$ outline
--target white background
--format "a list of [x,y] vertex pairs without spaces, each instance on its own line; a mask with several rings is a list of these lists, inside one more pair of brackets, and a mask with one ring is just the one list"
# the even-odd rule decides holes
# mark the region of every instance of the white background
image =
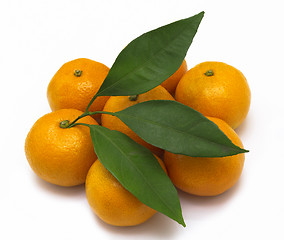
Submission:
[[[15,1],[1,1],[0,22],[1,26],[0,49],[0,82],[1,124],[0,141],[1,160],[0,171],[1,194],[0,203],[0,239],[52,239],[56,240],[89,239],[219,239],[283,239],[283,218],[284,210],[283,183],[284,159],[283,155],[284,111],[283,105],[284,101],[283,86],[284,79],[283,48],[284,43],[283,26],[284,21],[282,1],[249,1],[245,0],[231,1],[171,1],[135,1],[55,0],[43,1],[35,0]],[[194,15],[204,10],[205,16],[186,58],[190,68],[201,62],[209,60],[225,62],[241,70],[248,80],[252,94],[251,108],[247,119],[237,131],[245,146],[251,152],[246,155],[246,161],[242,177],[236,186],[226,193],[216,197],[201,198],[179,192],[183,214],[188,227],[184,228],[161,214],[157,214],[147,222],[139,226],[122,228],[109,226],[98,219],[91,211],[85,197],[84,186],[69,188],[58,187],[47,183],[36,177],[27,163],[24,152],[24,141],[27,133],[35,121],[50,110],[46,96],[47,85],[54,74],[65,62],[81,57],[85,57],[104,63],[110,67],[118,54],[128,42],[145,32],[174,21]]]

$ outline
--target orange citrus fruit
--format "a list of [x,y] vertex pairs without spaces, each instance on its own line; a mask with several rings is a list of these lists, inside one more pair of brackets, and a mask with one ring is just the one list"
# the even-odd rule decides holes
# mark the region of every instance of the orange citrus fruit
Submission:
[[[245,157],[243,153],[241,154],[231,156],[214,158],[210,158],[192,157],[183,155],[175,154],[165,151],[164,160],[170,178],[176,187],[188,193],[201,196],[214,196],[223,193],[235,184],[241,175],[244,163]],[[209,117],[207,118],[215,123],[234,144],[242,148],[243,146],[241,141],[235,132],[227,123],[220,119]]]
[[[60,109],[69,109],[67,108],[77,109],[84,112],[92,98],[96,94],[107,75],[109,71],[109,68],[103,64],[89,59],[84,58],[81,58],[65,63],[56,73],[50,82],[48,86],[47,93],[49,104],[53,112],[54,111]],[[97,98],[91,106],[89,110],[92,111],[101,111],[109,97],[105,96],[102,96]]]
[[219,118],[225,121],[234,129],[238,127],[243,122],[247,115],[249,110],[251,97],[250,89],[246,79],[240,71],[231,66],[221,62],[203,62],[188,71],[181,79],[176,89],[175,96],[176,100],[200,112],[204,115]]
[[184,59],[181,65],[177,71],[162,83],[161,84],[163,87],[167,89],[170,94],[174,95],[176,88],[178,84],[178,83],[182,77],[187,71],[188,70],[186,61]]
[[[90,169],[87,176],[86,183],[86,195],[89,203],[93,211],[100,219],[109,224],[117,226],[131,226],[140,224],[146,221],[156,213],[156,210],[153,209],[144,204],[139,200],[131,193],[122,186],[119,182],[102,164],[99,160],[96,160]],[[157,158],[160,164],[166,173],[166,169],[163,162],[158,158]]]
[[[113,112],[117,112],[141,102],[152,100],[175,100],[171,95],[166,89],[161,86],[157,86],[157,87],[143,94],[136,96],[113,96],[109,98],[104,107],[104,111]],[[129,136],[135,141],[140,144],[146,147],[150,150],[156,155],[161,156],[163,152],[163,150],[149,144],[142,139],[129,128],[120,120],[117,117],[105,114],[103,114],[101,120],[102,118],[102,126],[106,127],[112,130],[117,130]]]
[[[94,150],[90,134],[88,127],[79,125],[69,128],[63,128],[65,123],[71,122],[84,112],[73,109],[62,109],[45,115],[36,121],[27,135],[25,143],[25,151],[28,162],[35,173],[41,178],[48,182],[62,186],[74,186],[84,183],[88,170],[96,159],[97,158]],[[95,125],[97,125],[97,123],[92,117],[88,116],[81,119],[78,122]]]

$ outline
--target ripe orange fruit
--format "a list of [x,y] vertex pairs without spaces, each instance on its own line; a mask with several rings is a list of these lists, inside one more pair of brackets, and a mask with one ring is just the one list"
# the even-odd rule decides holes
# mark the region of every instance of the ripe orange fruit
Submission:
[[[143,94],[138,95],[138,97],[134,96],[113,96],[109,98],[104,107],[104,111],[113,112],[117,112],[141,102],[152,100],[175,100],[171,95],[166,89],[161,86],[157,86],[157,87]],[[129,136],[135,141],[151,150],[155,155],[162,156],[163,150],[149,144],[143,140],[129,128],[120,120],[117,117],[105,114],[103,114],[101,120],[102,118],[102,126],[106,127],[112,130],[117,130]]]
[[[90,101],[97,92],[109,72],[109,68],[103,64],[89,59],[84,58],[80,58],[75,60],[65,63],[56,73],[50,82],[48,86],[47,92],[47,96],[50,106],[53,111],[61,109],[69,109],[67,108],[77,109],[84,112]],[[89,110],[92,111],[101,111],[109,97],[105,96],[102,96],[97,98],[91,106]]]
[[251,95],[247,80],[241,72],[235,68],[222,62],[204,62],[189,70],[181,79],[176,89],[175,96],[176,100],[200,112],[204,115],[219,118],[225,121],[234,129],[238,127],[245,119],[249,110]]
[[184,59],[181,65],[177,71],[162,83],[161,84],[163,87],[167,89],[170,94],[174,95],[176,88],[178,84],[178,83],[182,77],[187,71],[188,70],[186,61]]
[[[223,193],[234,185],[241,175],[245,158],[244,154],[240,154],[231,156],[214,158],[210,158],[192,157],[183,155],[175,154],[165,151],[164,160],[170,178],[176,187],[188,193],[201,196],[214,196]],[[238,136],[235,132],[227,123],[220,119],[209,117],[207,118],[214,122],[234,144],[240,147],[243,147],[242,143]]]
[[[119,182],[102,164],[99,160],[96,160],[90,169],[87,176],[86,183],[86,195],[89,203],[93,211],[100,219],[109,224],[117,226],[131,226],[140,224],[146,221],[156,213],[157,211],[147,206],[140,201],[131,193],[124,188]],[[158,158],[157,158],[160,164],[166,172],[166,169],[163,162]]]
[[[25,151],[28,162],[35,173],[41,178],[48,182],[62,186],[74,186],[84,183],[88,170],[96,159],[97,158],[94,150],[88,126],[79,126],[79,125],[69,128],[61,128],[62,124],[66,124],[67,119],[70,123],[83,113],[81,111],[73,109],[62,109],[57,111],[47,114],[37,120],[27,135],[25,143]],[[97,125],[97,122],[91,117],[88,116],[77,121],[79,122],[89,124]]]

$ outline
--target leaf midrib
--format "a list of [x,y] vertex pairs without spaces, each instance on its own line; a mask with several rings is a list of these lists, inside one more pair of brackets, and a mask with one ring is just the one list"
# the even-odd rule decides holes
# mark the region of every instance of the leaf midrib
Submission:
[[[209,139],[203,138],[199,136],[195,135],[194,134],[179,130],[169,125],[165,124],[161,124],[159,125],[158,123],[148,119],[143,118],[144,121],[147,122],[152,123],[154,125],[159,126],[166,127],[170,129],[174,130],[179,133],[186,133],[186,135],[195,137],[196,138],[201,139],[213,144],[218,145],[222,147],[226,146],[226,147],[235,151],[238,149],[230,146],[219,143],[217,143]],[[141,116],[137,117],[133,115],[121,114],[127,116],[127,117],[131,117],[136,120],[136,119],[141,121]],[[120,115],[123,110],[121,112],[116,112],[115,114],[119,119],[119,116],[117,116],[117,113]],[[192,129],[193,127],[193,126],[189,128]],[[200,124],[199,122],[196,126],[199,124]],[[230,138],[229,140],[231,141]],[[240,153],[242,153],[241,151]],[[229,154],[228,156],[230,156]]]

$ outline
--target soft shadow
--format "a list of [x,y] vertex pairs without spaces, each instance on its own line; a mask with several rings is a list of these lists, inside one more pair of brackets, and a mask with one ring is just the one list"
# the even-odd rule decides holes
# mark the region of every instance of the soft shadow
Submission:
[[158,238],[161,239],[173,239],[175,234],[177,233],[176,228],[180,228],[182,226],[180,225],[169,218],[165,216],[160,213],[157,213],[151,218],[145,222],[139,225],[135,226],[124,227],[114,226],[108,224],[104,222],[98,217],[93,213],[94,218],[97,224],[99,225],[107,231],[112,233],[115,236],[122,235],[120,236],[127,237],[132,236],[134,237],[135,235],[140,236],[145,236],[145,240],[148,237],[153,238],[153,236]]
[[35,180],[34,182],[42,189],[43,189],[48,192],[58,196],[70,198],[71,197],[75,197],[80,198],[85,197],[85,188],[84,184],[79,185],[77,186],[69,187],[65,187],[52,184],[45,181],[35,175]]
[[220,211],[226,204],[230,202],[230,201],[239,191],[241,189],[242,181],[240,178],[239,180],[232,188],[221,194],[217,196],[208,197],[191,195],[182,191],[178,190],[178,194],[179,194],[182,207],[185,218],[193,219],[196,220],[201,218],[204,216],[208,216],[209,214],[213,214],[217,211]]
[[250,122],[252,121],[250,120],[252,120],[250,115],[248,115],[244,121],[240,126],[235,129],[235,131],[240,137],[247,132],[250,127],[251,129],[251,125],[252,126]]

